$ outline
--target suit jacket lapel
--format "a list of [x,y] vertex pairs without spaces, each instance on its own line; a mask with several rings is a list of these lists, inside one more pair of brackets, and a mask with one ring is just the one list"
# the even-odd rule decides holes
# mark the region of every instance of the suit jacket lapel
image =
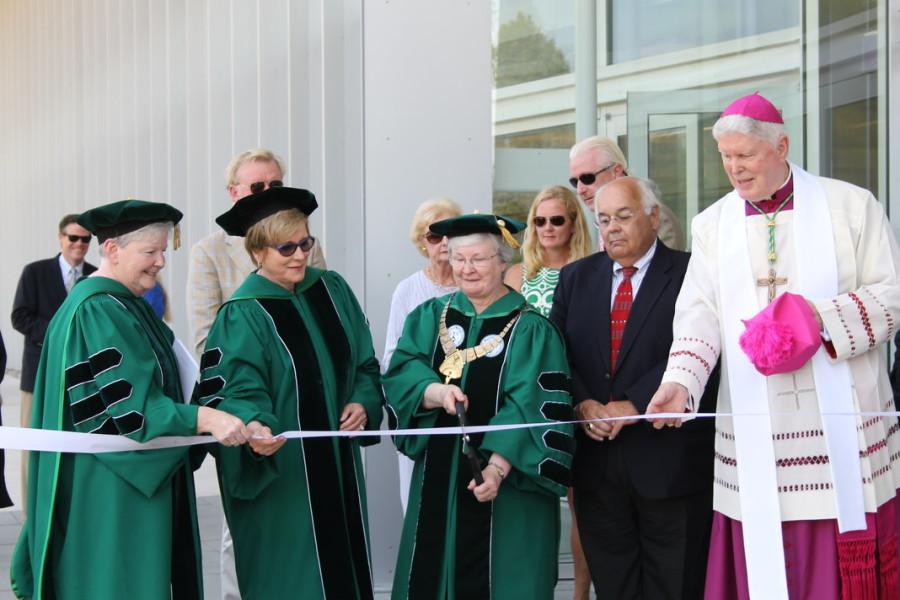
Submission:
[[[255,270],[256,266],[250,258],[244,246],[243,241],[239,238],[235,238],[232,236],[226,236],[226,242],[228,246],[228,252],[231,259],[236,267],[235,272],[245,273],[241,277],[245,277],[246,271],[243,265],[251,264]],[[234,283],[236,288],[243,279]]]
[[54,303],[57,307],[63,303],[68,293],[65,288],[65,277],[69,274],[62,271],[62,266],[59,261],[61,256],[58,253],[53,264],[54,266],[49,273],[51,281],[47,282],[54,298]]
[[671,281],[669,271],[672,265],[670,250],[658,240],[655,252],[635,298],[626,324],[620,349],[617,364],[621,365],[624,361],[638,334],[651,312],[659,297]]
[[602,260],[598,265],[599,274],[596,293],[589,294],[587,298],[595,298],[598,305],[596,312],[599,316],[597,320],[599,324],[599,334],[596,338],[599,347],[598,352],[603,358],[603,364],[607,372],[611,372],[610,345],[610,302],[612,291],[613,261],[603,253]]

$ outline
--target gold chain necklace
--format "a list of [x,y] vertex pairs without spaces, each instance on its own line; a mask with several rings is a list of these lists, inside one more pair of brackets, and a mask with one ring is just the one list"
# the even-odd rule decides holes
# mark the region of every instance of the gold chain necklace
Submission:
[[503,340],[519,316],[518,314],[512,318],[498,335],[489,339],[474,347],[459,349],[450,337],[446,322],[446,318],[450,304],[455,296],[455,293],[446,303],[440,318],[439,329],[439,338],[446,357],[439,367],[439,372],[445,376],[445,384],[448,384],[451,380],[460,378],[465,365],[487,354],[496,348]]
[[775,236],[776,218],[793,197],[792,191],[772,214],[771,217],[763,210],[753,202],[747,201],[750,205],[763,216],[767,223],[768,245],[768,250],[767,259],[769,267],[767,276],[757,280],[757,287],[768,287],[767,299],[770,304],[774,299],[777,289],[777,285],[783,285],[787,283],[787,279],[783,277],[778,277],[775,269],[775,265],[777,258]]
[[770,266],[774,265],[777,259],[775,244],[775,229],[776,225],[775,220],[782,210],[793,197],[793,192],[791,192],[779,206],[770,216],[762,209],[753,202],[748,201],[748,204],[761,214],[767,222],[768,234],[768,253],[767,258]]

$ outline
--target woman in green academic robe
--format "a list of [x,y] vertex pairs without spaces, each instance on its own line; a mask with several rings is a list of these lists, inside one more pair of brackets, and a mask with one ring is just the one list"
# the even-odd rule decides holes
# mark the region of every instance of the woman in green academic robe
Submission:
[[[50,323],[38,367],[31,420],[33,428],[125,436],[140,443],[159,436],[209,433],[229,445],[244,443],[250,435],[241,420],[214,408],[184,403],[171,331],[155,314],[141,295],[156,284],[156,274],[164,267],[168,235],[181,218],[181,212],[166,204],[127,199],[83,212],[77,222],[99,238],[101,254],[100,268],[90,277],[77,283]],[[18,598],[165,600],[191,600],[202,598],[203,591],[193,478],[187,447],[99,454],[30,452],[26,519],[11,561],[12,590]]]
[[[410,314],[383,381],[393,429],[457,426],[457,402],[464,405],[469,425],[511,425],[536,422],[540,427],[490,431],[471,435],[469,455],[459,435],[396,436],[395,443],[415,464],[393,588],[393,599],[551,599],[556,582],[559,529],[559,500],[568,486],[573,444],[571,425],[561,422],[572,419],[568,366],[562,338],[552,323],[529,307],[522,295],[503,285],[503,276],[512,254],[513,235],[524,225],[492,215],[465,215],[430,225],[433,233],[449,236],[450,262],[459,292],[425,302]],[[476,471],[484,483],[475,483]]]
[[315,197],[305,190],[277,187],[246,197],[216,220],[229,234],[245,236],[245,246],[258,267],[219,310],[202,355],[198,403],[228,411],[244,419],[253,435],[247,447],[215,449],[221,495],[234,546],[238,584],[243,599],[288,598],[348,600],[373,597],[365,492],[359,440],[375,441],[377,437],[355,438],[339,437],[286,440],[272,434],[290,430],[351,431],[380,428],[383,402],[379,369],[366,319],[347,283],[336,273],[306,266],[315,239],[310,236],[307,217],[316,207]]

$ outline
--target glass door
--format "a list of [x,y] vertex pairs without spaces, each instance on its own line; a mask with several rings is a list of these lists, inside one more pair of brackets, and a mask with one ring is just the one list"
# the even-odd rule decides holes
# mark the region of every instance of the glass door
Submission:
[[783,88],[776,90],[749,89],[659,92],[637,92],[628,94],[627,105],[629,171],[635,175],[649,177],[657,184],[662,194],[662,200],[676,215],[690,246],[690,222],[693,217],[730,191],[731,187],[723,170],[716,142],[712,136],[712,128],[723,108],[733,100],[743,95],[758,91],[770,99],[782,109],[791,143],[790,151],[791,159],[801,164],[803,155],[802,114],[802,99],[799,94],[783,94]]

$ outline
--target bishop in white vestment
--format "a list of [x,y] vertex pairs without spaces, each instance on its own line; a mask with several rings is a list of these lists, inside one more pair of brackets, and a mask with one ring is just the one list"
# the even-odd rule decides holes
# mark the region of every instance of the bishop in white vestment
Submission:
[[[663,383],[646,412],[678,413],[693,410],[719,357],[723,368],[716,412],[736,415],[717,417],[714,492],[714,520],[706,587],[706,598],[825,599],[900,598],[900,502],[896,498],[900,480],[900,440],[897,417],[870,414],[894,410],[883,345],[895,334],[900,313],[900,255],[884,210],[870,192],[841,181],[814,176],[787,161],[788,141],[780,114],[769,101],[754,93],[729,105],[713,129],[733,191],[699,214],[692,223],[692,255],[676,307],[673,342]],[[799,369],[766,377],[757,371],[737,343],[744,323],[784,291],[805,297],[821,326],[823,347]],[[679,420],[661,419],[655,425],[678,426]]]

